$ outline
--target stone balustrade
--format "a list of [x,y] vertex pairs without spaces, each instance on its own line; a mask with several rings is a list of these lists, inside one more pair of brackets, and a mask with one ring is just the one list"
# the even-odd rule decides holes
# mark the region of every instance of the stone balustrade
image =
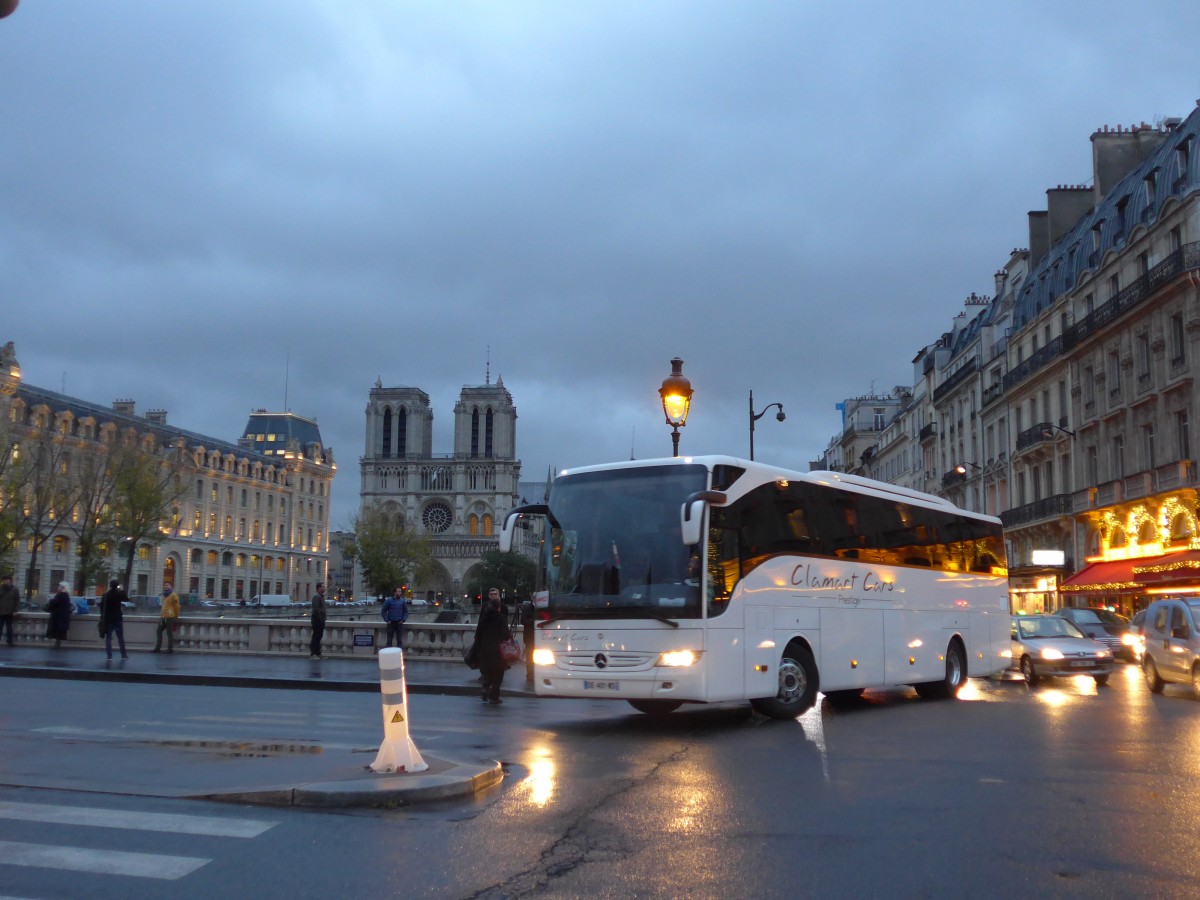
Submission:
[[[176,649],[252,654],[308,655],[312,630],[307,618],[275,619],[259,617],[184,617],[178,621],[175,636]],[[410,620],[405,625],[403,650],[409,659],[442,659],[461,664],[464,649],[473,639],[475,624],[448,624]],[[371,656],[386,643],[386,624],[382,621],[329,618],[322,642],[322,655],[342,657]],[[152,649],[159,620],[157,616],[127,615],[123,618],[125,642],[129,649],[143,651]],[[18,643],[50,645],[53,641],[45,636],[48,614],[40,612],[19,612],[14,619],[14,634]],[[104,639],[98,634],[98,615],[73,615],[65,646],[101,648]],[[514,637],[520,642],[520,629],[514,629]]]

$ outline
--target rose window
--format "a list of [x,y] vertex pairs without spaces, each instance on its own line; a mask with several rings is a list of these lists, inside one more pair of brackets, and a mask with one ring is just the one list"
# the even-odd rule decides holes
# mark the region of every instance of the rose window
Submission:
[[453,517],[449,506],[441,502],[435,502],[428,505],[422,513],[422,522],[427,532],[437,534],[445,532],[452,525]]

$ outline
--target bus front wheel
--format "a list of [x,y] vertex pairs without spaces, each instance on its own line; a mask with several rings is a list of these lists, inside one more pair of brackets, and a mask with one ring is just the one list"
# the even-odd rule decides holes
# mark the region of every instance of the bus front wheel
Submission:
[[778,692],[774,697],[754,699],[751,703],[755,710],[769,717],[779,719],[793,719],[815,705],[819,684],[818,670],[810,650],[801,644],[789,644],[778,666]]
[[660,716],[669,714],[678,708],[683,704],[679,701],[655,700],[628,700],[629,704],[636,710],[643,713],[654,716]]
[[945,658],[945,674],[942,680],[914,685],[919,696],[925,699],[945,699],[955,697],[966,681],[966,658],[962,645],[955,638],[948,646]]

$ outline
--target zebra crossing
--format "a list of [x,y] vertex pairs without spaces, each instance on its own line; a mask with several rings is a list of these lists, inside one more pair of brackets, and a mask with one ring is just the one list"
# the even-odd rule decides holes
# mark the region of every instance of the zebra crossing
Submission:
[[[247,840],[260,836],[279,823],[273,821],[94,807],[19,802],[0,800],[0,820],[32,825],[71,826],[71,846],[60,841],[43,843],[0,839],[0,874],[8,866],[48,869],[71,872],[173,881],[186,877],[211,862],[212,857],[87,848],[87,829],[116,829],[139,832],[157,832],[181,837],[198,836]],[[5,835],[13,835],[19,827],[14,825],[0,829]]]

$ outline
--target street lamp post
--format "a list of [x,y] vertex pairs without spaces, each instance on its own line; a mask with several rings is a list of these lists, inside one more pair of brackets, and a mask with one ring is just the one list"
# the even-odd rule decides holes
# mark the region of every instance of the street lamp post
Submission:
[[663,381],[659,391],[667,424],[672,426],[673,457],[678,457],[679,439],[678,429],[685,426],[690,408],[690,401],[694,392],[689,381],[682,373],[683,359],[676,357],[671,360],[672,372]]
[[753,391],[749,391],[749,408],[750,460],[754,461],[754,444],[755,422],[763,416],[769,410],[773,407],[779,407],[776,416],[777,421],[782,422],[785,420],[785,414],[782,406],[779,402],[769,404],[760,411],[756,413],[754,410]]

